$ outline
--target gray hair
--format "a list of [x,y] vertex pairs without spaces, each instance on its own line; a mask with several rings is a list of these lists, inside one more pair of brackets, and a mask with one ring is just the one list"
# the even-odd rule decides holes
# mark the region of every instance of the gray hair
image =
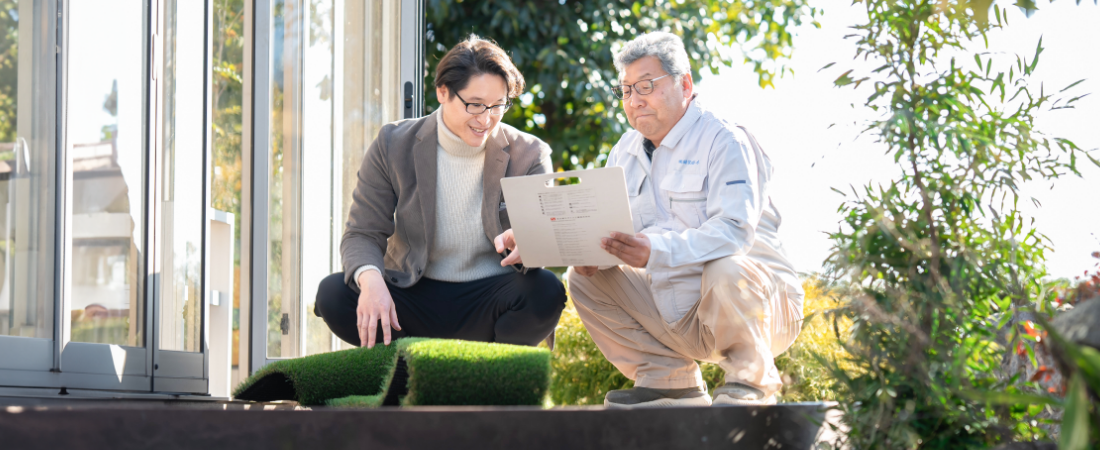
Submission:
[[685,74],[691,73],[690,63],[683,43],[680,37],[668,32],[650,32],[637,37],[624,45],[619,53],[615,55],[614,62],[615,67],[621,76],[627,66],[640,59],[649,56],[656,57],[660,62],[664,71],[679,80]]

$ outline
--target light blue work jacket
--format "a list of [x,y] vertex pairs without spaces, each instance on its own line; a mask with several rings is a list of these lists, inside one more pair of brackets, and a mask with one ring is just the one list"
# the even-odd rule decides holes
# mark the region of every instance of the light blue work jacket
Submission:
[[655,149],[651,163],[643,147],[643,136],[635,130],[628,131],[611,151],[605,166],[619,166],[624,168],[635,232],[645,233],[653,245],[646,269],[650,277],[652,293],[663,318],[670,323],[677,321],[700,300],[702,268],[706,262],[730,256],[745,256],[759,261],[772,270],[791,299],[800,302],[804,295],[796,272],[787,258],[778,234],[781,218],[767,191],[773,172],[770,160],[753,136],[743,128],[719,118],[704,108],[699,99],[693,99],[685,114]]

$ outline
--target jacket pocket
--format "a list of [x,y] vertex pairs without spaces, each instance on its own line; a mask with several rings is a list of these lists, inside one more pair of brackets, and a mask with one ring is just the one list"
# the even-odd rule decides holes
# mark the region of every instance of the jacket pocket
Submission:
[[632,222],[635,232],[639,232],[653,222],[650,217],[646,203],[646,198],[641,195],[647,176],[639,171],[633,171],[627,173],[626,185],[628,197],[631,210]]
[[699,228],[707,219],[706,209],[707,199],[707,193],[704,185],[707,174],[670,174],[662,183],[661,189],[667,192],[668,196],[666,205],[673,216],[690,228]]

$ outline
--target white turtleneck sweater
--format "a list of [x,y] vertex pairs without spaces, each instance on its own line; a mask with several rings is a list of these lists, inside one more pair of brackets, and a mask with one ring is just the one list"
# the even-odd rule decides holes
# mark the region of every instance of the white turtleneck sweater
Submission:
[[452,282],[465,282],[513,272],[513,268],[500,266],[501,258],[496,252],[493,244],[485,234],[482,218],[483,192],[484,143],[479,147],[471,147],[445,126],[442,108],[438,115],[437,133],[438,139],[437,162],[436,218],[433,242],[428,254],[428,261],[424,276],[431,279]]
[[[424,276],[431,279],[450,282],[466,282],[513,272],[513,268],[500,266],[500,257],[496,252],[493,244],[485,234],[482,220],[484,147],[471,147],[444,125],[442,109],[437,112],[437,162],[436,217],[433,241],[428,253],[428,261]],[[368,265],[358,269],[355,274],[356,283],[364,270],[380,270],[376,267]]]

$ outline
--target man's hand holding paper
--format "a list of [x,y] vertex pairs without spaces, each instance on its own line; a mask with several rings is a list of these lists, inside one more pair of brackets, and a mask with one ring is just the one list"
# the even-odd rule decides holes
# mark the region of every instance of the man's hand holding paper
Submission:
[[601,239],[601,248],[618,258],[628,265],[638,268],[645,268],[648,263],[651,247],[649,239],[644,233],[637,233],[633,235],[617,232],[612,232],[610,237]]
[[[498,252],[511,251],[501,264],[521,262],[530,267],[599,266],[613,266],[623,264],[644,264],[648,260],[649,248],[648,241],[635,237],[623,168],[609,168],[505,178],[502,182],[503,193],[509,208],[512,228],[493,239]],[[555,186],[551,183],[556,179],[574,177],[580,179],[578,184]],[[521,243],[523,247],[522,257],[517,249]]]

